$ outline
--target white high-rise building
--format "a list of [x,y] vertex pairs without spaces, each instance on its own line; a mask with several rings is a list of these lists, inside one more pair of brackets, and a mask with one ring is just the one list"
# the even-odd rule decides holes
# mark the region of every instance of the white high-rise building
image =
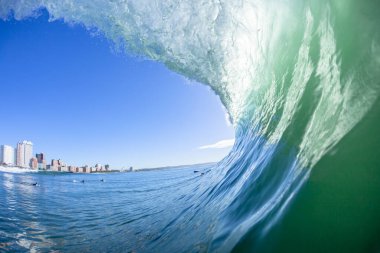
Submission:
[[26,167],[30,167],[30,162],[33,157],[33,143],[29,141],[22,141],[24,142],[19,142],[17,145],[17,166]]
[[14,165],[15,163],[15,150],[13,147],[6,145],[2,145],[0,149],[0,163],[4,163],[8,165]]

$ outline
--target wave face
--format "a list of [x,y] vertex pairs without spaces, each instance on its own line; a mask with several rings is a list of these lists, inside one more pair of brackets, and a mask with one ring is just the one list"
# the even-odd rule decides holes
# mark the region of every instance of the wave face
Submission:
[[[310,176],[313,170],[327,155],[346,148],[339,144],[363,120],[380,114],[374,107],[379,95],[380,83],[380,17],[377,12],[380,7],[380,1],[298,0],[252,0],[224,1],[196,0],[188,1],[116,0],[112,1],[90,0],[66,0],[62,1],[42,0],[0,0],[0,17],[5,20],[13,18],[17,20],[38,16],[42,9],[47,9],[51,21],[57,20],[84,25],[90,32],[103,34],[119,48],[129,53],[164,63],[170,69],[211,87],[220,98],[236,128],[236,142],[230,154],[209,171],[212,175],[207,196],[203,196],[203,208],[213,207],[216,222],[213,226],[213,235],[209,242],[208,251],[251,250],[257,246],[260,238],[264,238],[284,214],[297,192]],[[365,150],[366,154],[375,154],[378,150]]]

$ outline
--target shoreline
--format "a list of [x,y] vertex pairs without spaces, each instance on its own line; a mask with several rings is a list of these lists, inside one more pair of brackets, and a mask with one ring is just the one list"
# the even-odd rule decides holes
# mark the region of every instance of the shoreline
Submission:
[[98,171],[91,173],[85,173],[75,172],[77,173],[72,172],[60,171],[44,170],[40,170],[36,169],[26,168],[15,166],[8,166],[0,165],[0,172],[11,173],[43,173],[62,174],[99,174],[118,173],[125,173],[129,171],[121,171],[117,170],[109,171]]

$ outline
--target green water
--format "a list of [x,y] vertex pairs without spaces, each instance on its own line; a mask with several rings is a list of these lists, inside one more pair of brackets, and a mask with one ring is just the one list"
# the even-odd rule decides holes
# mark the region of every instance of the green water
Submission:
[[341,140],[337,146],[319,161],[313,170],[310,177],[298,194],[282,219],[274,227],[267,236],[255,245],[251,244],[249,235],[233,250],[237,252],[350,252],[354,253],[369,252],[380,252],[380,134],[380,100],[377,100],[371,111],[348,135]]

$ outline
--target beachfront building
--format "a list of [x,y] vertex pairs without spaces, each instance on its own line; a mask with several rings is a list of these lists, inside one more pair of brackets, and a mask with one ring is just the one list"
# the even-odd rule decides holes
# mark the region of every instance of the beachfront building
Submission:
[[95,167],[95,171],[100,172],[105,170],[103,166],[100,164],[96,164]]
[[82,167],[73,166],[69,166],[60,159],[58,160],[53,159],[50,165],[47,166],[48,170],[56,171],[61,172],[81,173],[90,173],[94,171],[93,168],[86,165]]
[[39,153],[41,154],[36,154],[36,156],[38,164],[38,169],[41,170],[46,170],[46,162],[44,153]]
[[90,167],[86,165],[87,166],[80,167],[78,172],[81,173],[91,173],[92,171],[92,167]]
[[30,168],[34,169],[38,169],[38,162],[37,158],[33,157],[30,159]]
[[54,171],[58,171],[59,164],[58,160],[54,159],[52,159],[51,164],[49,167],[50,170]]
[[53,171],[68,172],[69,172],[69,167],[66,165],[67,164],[60,159],[56,160],[57,159],[52,159],[51,164],[48,168]]
[[28,167],[30,166],[30,162],[33,157],[33,143],[29,141],[22,141],[24,142],[19,142],[17,145],[16,158],[16,162],[17,166],[24,167]]
[[58,165],[62,167],[67,165],[66,164],[65,162],[62,161],[64,160],[58,159]]
[[68,172],[74,173],[78,172],[78,168],[75,166],[68,166]]
[[69,172],[69,168],[66,166],[60,166],[58,169],[58,171],[63,172]]
[[0,149],[0,164],[13,165],[15,165],[15,150],[13,147],[6,145],[2,145]]
[[58,161],[58,171],[63,172],[69,172],[68,166],[67,168],[65,161],[64,163],[60,158]]

